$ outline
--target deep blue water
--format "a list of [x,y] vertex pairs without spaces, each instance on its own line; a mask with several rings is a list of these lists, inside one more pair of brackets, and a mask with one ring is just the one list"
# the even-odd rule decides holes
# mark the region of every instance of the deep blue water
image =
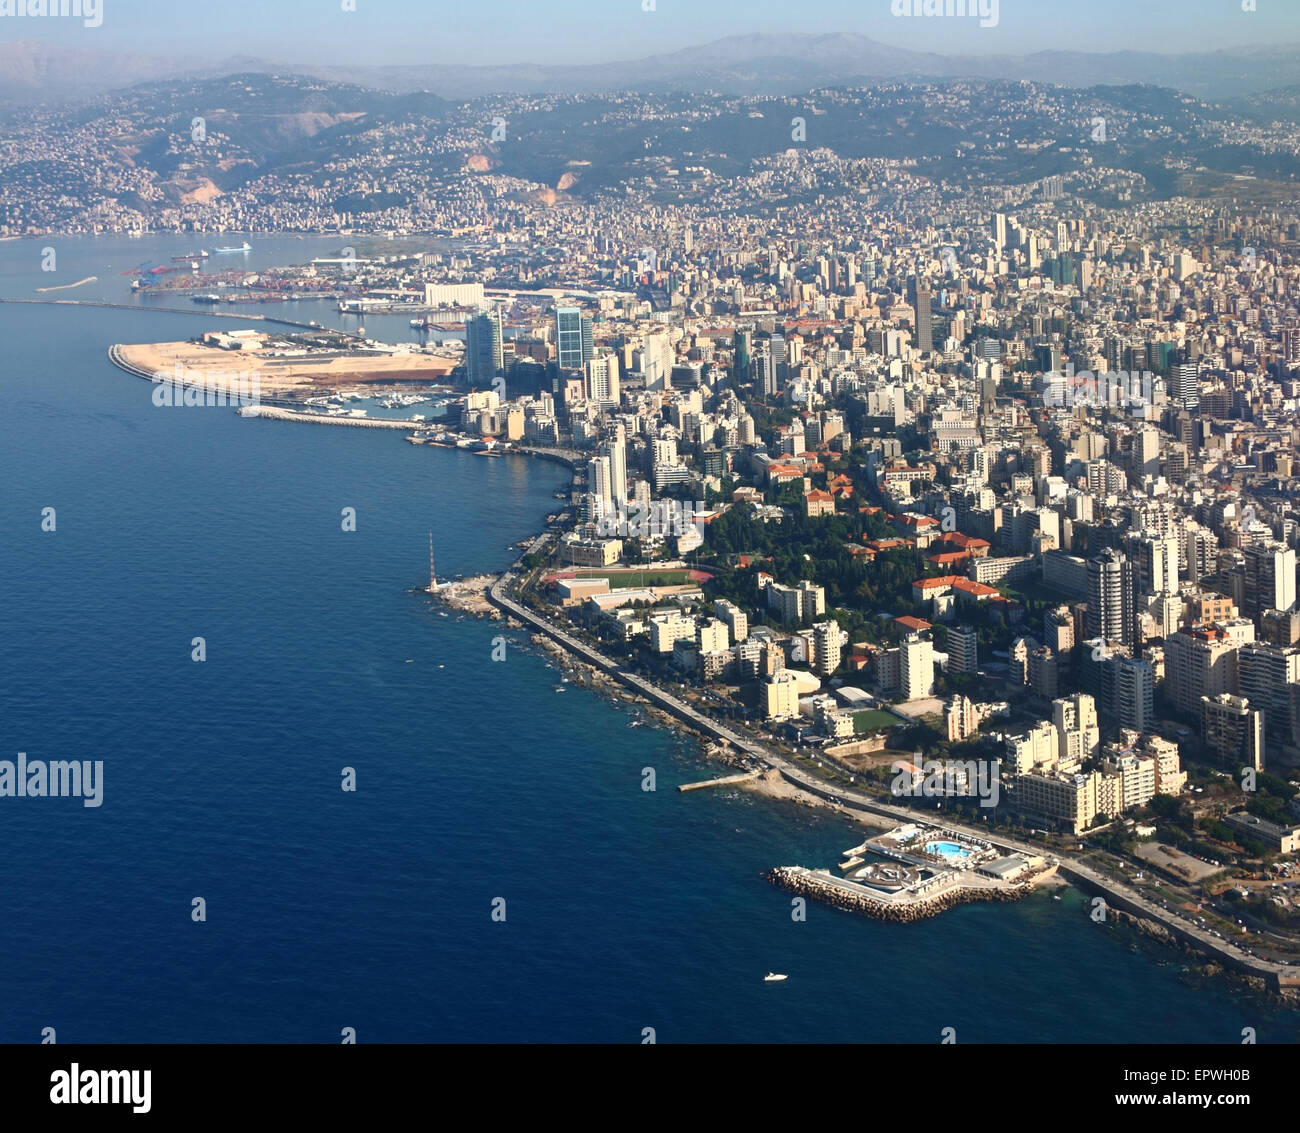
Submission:
[[[436,530],[440,571],[465,574],[504,566],[509,544],[536,530],[567,475],[555,465],[410,447],[397,434],[238,419],[231,410],[153,407],[149,387],[106,362],[109,343],[185,337],[213,325],[206,317],[0,305],[0,758],[104,760],[104,804],[96,810],[71,799],[0,799],[0,833],[7,860],[0,893],[0,1042],[35,1042],[49,1025],[63,1042],[334,1042],[351,1025],[361,1041],[638,1041],[649,1026],[661,1041],[936,1041],[947,1026],[964,1042],[1239,1042],[1242,1026],[1256,1026],[1261,1042],[1296,1042],[1300,1020],[1224,987],[1185,987],[1176,970],[1091,925],[1077,896],[960,909],[916,926],[887,926],[811,904],[806,924],[791,921],[789,899],[760,878],[771,864],[829,865],[862,835],[846,822],[789,805],[673,788],[716,772],[673,734],[628,726],[628,712],[574,686],[558,694],[559,673],[518,633],[503,664],[490,660],[496,624],[444,616],[414,588],[427,574],[426,530]],[[98,273],[86,296],[122,294],[121,267],[192,248],[178,239],[59,242],[59,283]],[[0,294],[20,297],[52,280],[38,272],[40,243],[0,243]],[[266,241],[259,254],[320,255],[338,242]],[[658,769],[658,792],[640,790],[642,767]],[[342,507],[357,508],[358,531],[341,531]],[[356,768],[357,793],[340,790],[342,767]],[[57,532],[40,531],[45,506],[57,508]],[[207,661],[190,661],[193,637],[206,638]],[[191,921],[194,896],[207,901],[206,923]],[[762,984],[768,969],[791,973],[784,985]],[[505,923],[490,918],[495,897],[506,899]]]

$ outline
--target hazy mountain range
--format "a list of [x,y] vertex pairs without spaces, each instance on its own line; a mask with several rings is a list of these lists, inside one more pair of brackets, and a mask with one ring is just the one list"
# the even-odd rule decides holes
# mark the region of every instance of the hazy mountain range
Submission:
[[700,89],[739,95],[797,93],[811,88],[896,80],[1016,79],[1076,86],[1143,83],[1174,88],[1200,98],[1225,99],[1300,83],[1300,45],[1232,49],[1194,54],[1166,55],[1135,51],[1092,53],[1050,51],[1021,56],[947,56],[892,47],[858,34],[735,36],[669,53],[623,62],[587,65],[465,65],[431,64],[383,66],[301,65],[244,57],[215,61],[203,58],[67,49],[32,41],[0,44],[0,98],[11,104],[74,100],[141,82],[172,78],[201,78],[252,72],[307,75],[398,92],[426,91],[454,100],[496,93],[586,93],[625,89],[654,91]]

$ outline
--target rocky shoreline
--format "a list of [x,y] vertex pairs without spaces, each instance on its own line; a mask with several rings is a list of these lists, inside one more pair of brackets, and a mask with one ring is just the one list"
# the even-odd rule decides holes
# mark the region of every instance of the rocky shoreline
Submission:
[[674,716],[653,704],[644,697],[633,692],[620,682],[586,662],[575,657],[549,637],[539,633],[530,634],[530,640],[567,673],[574,684],[592,691],[611,702],[633,706],[647,718],[647,722],[659,728],[670,730],[681,738],[696,741],[704,757],[730,767],[742,767],[742,760],[718,744],[708,740]]
[[1187,960],[1186,969],[1189,974],[1207,981],[1226,979],[1245,987],[1258,994],[1292,1003],[1300,1002],[1300,988],[1272,986],[1267,980],[1207,959],[1204,954],[1177,937],[1161,924],[1111,906],[1107,911],[1108,918],[1114,917],[1115,922],[1135,932],[1147,942],[1178,953]]

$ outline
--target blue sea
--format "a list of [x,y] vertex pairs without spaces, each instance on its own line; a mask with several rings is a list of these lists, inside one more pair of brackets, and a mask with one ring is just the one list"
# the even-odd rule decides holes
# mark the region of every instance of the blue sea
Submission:
[[[403,443],[401,433],[240,419],[231,409],[153,406],[150,387],[107,362],[110,343],[186,338],[216,325],[211,317],[140,310],[0,305],[0,759],[103,761],[103,805],[93,809],[75,799],[0,798],[0,833],[7,861],[0,890],[0,1042],[33,1043],[51,1026],[60,1042],[338,1043],[346,1027],[362,1042],[641,1042],[650,1029],[658,1042],[938,1042],[945,1027],[966,1043],[1238,1043],[1247,1025],[1265,1042],[1296,1042],[1300,1017],[1227,986],[1186,984],[1179,956],[1137,947],[1088,920],[1079,894],[959,909],[914,926],[885,925],[812,904],[804,924],[792,920],[790,898],[761,879],[773,864],[831,865],[861,829],[824,813],[735,793],[677,793],[676,784],[718,774],[687,740],[651,727],[630,728],[631,710],[569,683],[524,634],[444,612],[416,588],[427,579],[427,531],[435,531],[440,574],[499,570],[515,556],[509,545],[537,531],[568,476],[562,468],[517,457],[495,460]],[[0,242],[0,296],[31,297],[33,288],[97,275],[100,282],[53,297],[130,300],[125,269],[192,250],[193,236]],[[252,237],[256,267],[337,252],[338,241]],[[293,304],[284,316],[352,327],[323,304]],[[366,320],[370,334],[408,340],[414,333],[398,318]],[[42,247],[56,247],[58,272],[40,272]],[[506,631],[507,660],[492,661],[493,639]],[[658,791],[641,790],[643,767],[657,770]],[[42,508],[55,508],[55,531],[42,531]],[[346,507],[356,508],[356,532],[341,529]],[[355,770],[356,792],[341,790],[343,769]],[[789,973],[786,983],[764,984],[769,969]],[[201,636],[207,660],[190,659]]]

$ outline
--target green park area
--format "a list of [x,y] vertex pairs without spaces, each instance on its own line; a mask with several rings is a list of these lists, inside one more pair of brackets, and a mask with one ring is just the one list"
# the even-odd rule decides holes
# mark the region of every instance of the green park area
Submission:
[[864,709],[854,713],[854,729],[856,734],[864,734],[892,728],[906,722],[892,713],[876,709]]
[[687,570],[679,569],[612,570],[584,569],[575,573],[578,578],[604,578],[608,580],[611,589],[643,588],[682,585],[692,582]]

